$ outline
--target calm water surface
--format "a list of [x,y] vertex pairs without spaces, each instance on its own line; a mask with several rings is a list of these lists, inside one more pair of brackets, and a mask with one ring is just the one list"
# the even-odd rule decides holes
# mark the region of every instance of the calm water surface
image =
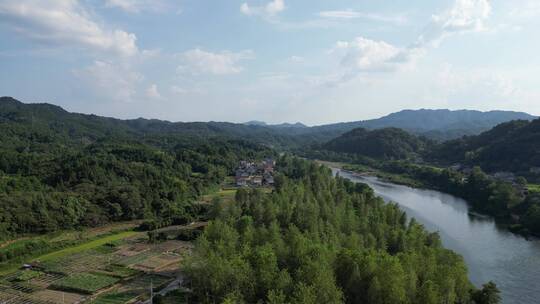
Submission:
[[494,281],[502,292],[503,303],[516,304],[540,303],[540,240],[529,240],[513,234],[502,228],[497,227],[492,218],[470,215],[466,201],[456,197],[436,191],[416,189],[404,186],[383,182],[373,177],[362,177],[343,171],[339,171],[340,176],[347,178],[353,181],[366,183],[373,188],[376,194],[386,200],[396,202],[411,217],[415,218],[431,231],[438,231],[445,246],[461,254],[464,258],[468,266],[470,279],[477,287],[490,280]]

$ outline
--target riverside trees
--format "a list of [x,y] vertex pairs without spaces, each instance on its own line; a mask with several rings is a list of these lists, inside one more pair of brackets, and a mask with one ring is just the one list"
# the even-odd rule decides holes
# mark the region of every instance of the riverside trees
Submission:
[[194,255],[188,263],[188,274],[193,292],[199,301],[209,303],[255,303],[259,302],[272,303],[472,303],[473,288],[468,280],[466,266],[460,256],[443,248],[437,234],[429,233],[414,220],[408,221],[403,212],[396,205],[383,203],[367,186],[332,177],[329,169],[299,159],[283,158],[279,164],[281,174],[278,178],[275,193],[265,195],[255,190],[238,192],[236,203],[223,209],[198,241]]

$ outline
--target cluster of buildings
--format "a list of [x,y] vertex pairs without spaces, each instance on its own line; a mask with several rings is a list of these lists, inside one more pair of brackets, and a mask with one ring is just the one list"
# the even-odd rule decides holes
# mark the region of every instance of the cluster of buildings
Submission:
[[[510,172],[496,172],[488,176],[494,180],[502,181],[510,184],[523,196],[528,196],[528,190],[527,186],[518,181],[518,177],[514,173]],[[467,175],[471,174],[473,170],[472,167],[459,164],[457,164],[450,167],[452,169],[463,174]],[[463,177],[463,182],[465,182],[469,179],[467,177]],[[532,168],[531,171],[532,173]]]
[[236,171],[235,178],[235,182],[236,186],[241,187],[259,187],[264,185],[268,186],[272,186],[274,183],[274,173],[275,161],[272,159],[266,159],[261,162],[241,161]]

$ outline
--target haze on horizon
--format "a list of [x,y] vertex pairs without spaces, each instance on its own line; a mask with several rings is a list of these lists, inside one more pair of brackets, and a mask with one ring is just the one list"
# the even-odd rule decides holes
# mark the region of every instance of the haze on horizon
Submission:
[[8,95],[26,102],[47,102],[59,105],[70,111],[124,118],[144,117],[178,121],[221,121],[242,122],[257,120],[269,123],[300,122],[310,125],[375,118],[404,109],[432,108],[521,111],[540,115],[540,86],[538,82],[540,40],[534,38],[540,25],[540,2],[532,0],[484,0],[400,1],[390,4],[379,1],[267,0],[212,1],[206,0],[80,0],[22,0],[16,1],[0,0],[0,95]]

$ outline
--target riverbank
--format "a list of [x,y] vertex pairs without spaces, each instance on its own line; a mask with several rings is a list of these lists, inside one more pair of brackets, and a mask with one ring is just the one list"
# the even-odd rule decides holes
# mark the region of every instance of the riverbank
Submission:
[[511,184],[500,181],[494,180],[480,170],[473,172],[468,175],[447,169],[428,165],[411,164],[402,162],[384,162],[375,167],[363,164],[351,164],[339,162],[316,161],[320,164],[356,173],[356,174],[374,176],[385,182],[412,187],[418,189],[436,190],[456,196],[466,200],[471,208],[471,214],[476,214],[480,216],[488,216],[495,219],[499,226],[519,235],[527,238],[540,236],[540,231],[535,223],[540,220],[531,217],[536,215],[522,209],[529,205],[527,196],[523,197]]
[[319,160],[315,160],[316,163],[332,168],[348,171],[359,174],[363,175],[374,176],[384,181],[392,183],[411,187],[421,189],[429,189],[429,187],[419,180],[416,180],[402,174],[396,174],[382,171],[382,170],[364,165],[351,164],[347,163],[339,162],[335,162]]
[[501,291],[503,298],[503,303],[512,304],[528,304],[536,303],[540,293],[540,262],[538,258],[540,251],[540,243],[537,239],[527,240],[500,227],[492,217],[480,217],[470,214],[467,202],[455,196],[434,190],[420,189],[386,182],[376,178],[341,170],[340,176],[347,179],[370,186],[379,197],[397,204],[406,212],[409,218],[413,218],[424,226],[429,231],[438,233],[444,246],[462,255],[468,267],[471,280],[477,287],[487,280],[493,280]]

